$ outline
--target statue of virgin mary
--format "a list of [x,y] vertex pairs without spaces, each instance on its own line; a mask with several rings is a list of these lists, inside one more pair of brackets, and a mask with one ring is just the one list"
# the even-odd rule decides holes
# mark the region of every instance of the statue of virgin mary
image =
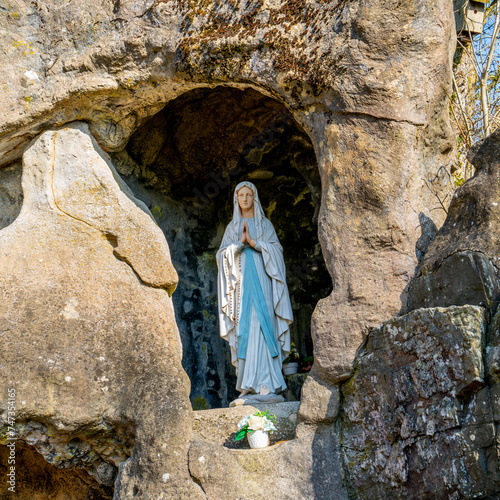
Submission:
[[217,253],[218,273],[218,297],[220,334],[230,345],[232,365],[236,368],[237,380],[236,389],[241,393],[240,397],[250,394],[275,394],[287,388],[282,372],[282,363],[290,350],[290,325],[293,320],[282,249],[272,223],[264,215],[255,185],[249,182],[242,182],[235,187],[233,203],[234,207],[233,218],[226,228],[220,248]]

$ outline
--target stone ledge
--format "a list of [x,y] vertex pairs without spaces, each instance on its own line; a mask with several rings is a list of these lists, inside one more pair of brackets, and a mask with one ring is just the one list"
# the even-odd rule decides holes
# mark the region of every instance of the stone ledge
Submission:
[[270,434],[270,444],[272,445],[284,440],[292,440],[295,436],[296,419],[298,408],[300,403],[298,402],[290,402],[271,404],[256,404],[252,406],[243,406],[231,408],[225,408],[194,411],[194,433],[196,439],[234,449],[248,449],[248,443],[246,439],[236,442],[233,440],[237,430],[237,424],[241,419],[258,411],[262,411],[269,410],[270,415],[276,415],[277,419],[277,431]]

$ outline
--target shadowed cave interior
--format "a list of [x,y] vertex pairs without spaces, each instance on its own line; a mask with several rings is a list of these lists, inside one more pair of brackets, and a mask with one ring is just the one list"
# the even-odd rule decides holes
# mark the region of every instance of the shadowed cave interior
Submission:
[[[88,500],[112,500],[114,489],[113,485],[114,477],[109,481],[104,481],[100,478],[96,479],[81,467],[65,468],[61,466],[57,467],[48,461],[37,451],[32,447],[18,441],[16,447],[15,492],[10,492],[0,496],[2,499],[39,500],[44,500],[48,498],[56,500],[78,500],[84,498]],[[8,467],[9,450],[7,446],[0,446],[0,473],[3,479],[1,486],[6,490]],[[84,461],[86,457],[81,455],[75,457],[74,462]]]
[[[114,155],[115,165],[137,197],[146,203],[165,235],[170,247],[173,263],[179,275],[179,285],[172,297],[183,346],[183,365],[191,381],[191,401],[194,409],[224,407],[237,396],[234,369],[230,362],[229,345],[219,337],[217,309],[217,266],[215,258],[225,227],[232,217],[232,198],[234,187],[243,180],[249,180],[256,185],[266,215],[273,224],[283,247],[294,317],[291,333],[292,338],[302,357],[312,357],[311,316],[317,301],[331,292],[332,282],[324,263],[317,234],[317,223],[321,193],[321,184],[314,151],[309,138],[282,104],[250,88],[244,90],[221,86],[214,89],[201,88],[187,92],[171,102],[135,132],[124,151]],[[288,400],[295,397],[288,391]]]

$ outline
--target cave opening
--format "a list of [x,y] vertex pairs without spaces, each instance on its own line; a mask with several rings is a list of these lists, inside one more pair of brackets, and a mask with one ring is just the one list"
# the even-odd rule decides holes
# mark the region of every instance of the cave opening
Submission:
[[[291,329],[292,340],[303,359],[312,359],[311,316],[317,301],[331,293],[332,282],[325,265],[318,239],[317,223],[321,197],[321,184],[314,148],[308,136],[283,104],[251,88],[242,89],[225,86],[201,88],[189,91],[172,101],[134,132],[124,151],[113,155],[115,165],[136,196],[147,205],[164,233],[169,244],[173,263],[179,275],[179,284],[172,297],[178,326],[183,346],[183,366],[191,380],[191,402],[195,410],[224,407],[237,396],[234,369],[231,364],[229,346],[219,335],[217,305],[217,266],[215,257],[225,228],[232,217],[232,192],[240,181],[249,180],[256,185],[266,215],[273,224],[283,247],[294,320]],[[305,375],[287,376],[288,391],[285,395],[288,400],[298,399]]]
[[[82,467],[64,467],[61,463],[58,468],[54,464],[47,462],[45,457],[34,448],[20,441],[16,441],[15,454],[15,466],[10,465],[9,458],[12,454],[7,445],[0,445],[0,472],[5,479],[4,490],[2,490],[1,498],[40,499],[44,498],[65,499],[112,500],[114,492],[113,484],[118,470],[103,462],[108,468],[113,470],[113,475],[105,480],[96,477],[96,472],[92,475]],[[9,490],[13,494],[7,493],[9,476],[7,474],[14,469],[13,480],[14,490]],[[74,460],[76,462],[83,457],[78,454]]]

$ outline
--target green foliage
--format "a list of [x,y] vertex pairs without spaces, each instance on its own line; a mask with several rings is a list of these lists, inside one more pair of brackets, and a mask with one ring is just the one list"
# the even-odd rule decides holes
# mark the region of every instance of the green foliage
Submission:
[[453,185],[455,189],[459,187],[465,183],[465,179],[462,172],[463,171],[457,170],[452,174],[453,180]]
[[300,355],[294,343],[292,341],[291,345],[291,349],[289,354],[285,360],[284,359],[283,364],[287,364],[291,362],[298,362],[300,358]]
[[249,431],[247,426],[246,428],[242,428],[237,432],[235,437],[235,441],[238,441],[244,438]]
[[202,410],[206,410],[210,408],[209,402],[204,397],[200,396],[194,399],[192,406],[194,411]]
[[269,414],[269,410],[266,410],[262,412],[259,411],[254,414],[256,416],[260,417],[264,417],[270,420],[274,423],[276,423],[277,419],[276,415],[271,415]]

